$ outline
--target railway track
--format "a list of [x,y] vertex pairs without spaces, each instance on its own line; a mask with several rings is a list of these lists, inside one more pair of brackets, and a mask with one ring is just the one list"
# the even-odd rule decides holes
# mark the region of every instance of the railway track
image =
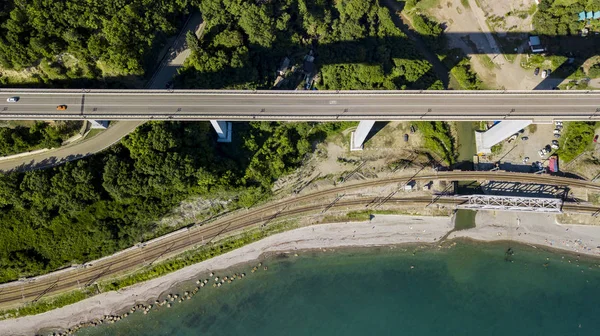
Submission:
[[[75,269],[54,275],[50,274],[38,279],[34,278],[24,281],[17,281],[5,284],[0,287],[0,305],[9,306],[29,302],[46,295],[53,295],[66,290],[80,287],[98,280],[110,277],[143,265],[148,265],[157,259],[183,251],[192,247],[208,243],[221,236],[276,218],[281,218],[326,209],[331,209],[369,204],[383,199],[383,197],[375,197],[350,200],[341,200],[330,205],[326,202],[317,205],[293,206],[357,189],[382,186],[395,183],[400,184],[412,181],[443,180],[458,181],[479,180],[514,181],[565,186],[572,188],[577,187],[600,191],[600,184],[581,180],[550,176],[518,173],[492,172],[439,172],[434,174],[426,174],[415,176],[406,176],[348,184],[259,206],[246,212],[242,211],[215,220],[211,225],[195,227],[142,247],[95,262],[89,267]],[[386,198],[386,203],[401,204],[429,204],[432,200],[429,196],[419,198]],[[597,213],[600,208],[591,206],[565,204],[564,210],[571,211]],[[463,201],[455,199],[440,199],[435,202],[454,206]]]

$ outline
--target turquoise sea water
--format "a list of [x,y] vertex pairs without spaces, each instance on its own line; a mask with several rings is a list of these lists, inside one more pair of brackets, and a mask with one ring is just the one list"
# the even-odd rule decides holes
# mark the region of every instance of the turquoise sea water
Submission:
[[[597,260],[580,260],[574,255],[547,252],[526,246],[510,244],[513,250],[512,261],[506,261],[507,243],[488,245],[460,242],[451,249],[388,248],[301,253],[298,257],[275,257],[262,261],[269,268],[252,274],[248,271],[253,265],[243,267],[247,274],[245,278],[219,288],[203,288],[193,299],[176,304],[171,308],[162,307],[145,315],[137,313],[115,324],[81,330],[77,335],[262,335],[312,335],[316,336],[351,335],[600,335],[600,269]],[[217,274],[225,275],[234,271]]]

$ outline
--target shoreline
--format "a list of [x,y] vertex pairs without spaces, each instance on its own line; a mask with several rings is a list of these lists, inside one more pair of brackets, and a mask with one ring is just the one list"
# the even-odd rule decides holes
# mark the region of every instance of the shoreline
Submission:
[[[0,335],[33,335],[42,330],[65,330],[74,326],[120,312],[127,311],[133,306],[151,302],[162,296],[178,285],[197,278],[199,274],[216,272],[262,259],[266,256],[277,253],[349,247],[373,247],[412,244],[422,244],[433,245],[454,228],[453,217],[410,216],[404,215],[376,215],[371,221],[319,224],[282,232],[216,257],[184,268],[169,274],[116,291],[103,293],[67,306],[40,314],[9,319],[0,321]],[[509,240],[524,244],[547,247],[557,252],[567,251],[600,257],[600,226],[565,225],[557,223],[552,216],[545,214],[478,212],[476,218],[476,228],[453,232],[445,240],[465,238],[480,242],[505,241]]]

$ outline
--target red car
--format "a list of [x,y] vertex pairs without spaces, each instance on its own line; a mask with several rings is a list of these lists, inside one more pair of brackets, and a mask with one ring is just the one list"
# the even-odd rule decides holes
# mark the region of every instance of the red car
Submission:
[[593,137],[593,142],[596,143],[597,143],[597,141],[599,137],[599,135],[595,135],[594,139]]

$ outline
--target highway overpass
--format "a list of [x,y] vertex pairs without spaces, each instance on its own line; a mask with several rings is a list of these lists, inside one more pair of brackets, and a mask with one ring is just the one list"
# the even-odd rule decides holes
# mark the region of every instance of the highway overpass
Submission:
[[[270,120],[275,121],[364,121],[353,137],[356,149],[361,146],[374,121],[413,120],[475,121],[486,120],[530,120],[534,122],[548,122],[554,120],[600,120],[600,92],[594,91],[375,91],[238,91],[212,90],[84,90],[30,89],[0,89],[0,120],[169,120],[192,121],[211,120],[221,139],[227,139],[228,121]],[[18,102],[7,102],[8,97],[19,97]],[[56,110],[58,105],[66,105],[67,109],[63,111]]]
[[[600,92],[592,91],[234,91],[212,90],[77,90],[35,89],[0,89],[0,120],[80,120],[84,119],[103,120],[181,120],[188,121],[211,120],[236,121],[264,120],[297,121],[378,120],[382,121],[401,120],[454,120],[477,121],[481,120],[530,119],[535,121],[568,120],[600,120]],[[17,103],[7,103],[7,98],[15,96],[21,97]],[[57,111],[57,105],[68,105],[67,111]]]

